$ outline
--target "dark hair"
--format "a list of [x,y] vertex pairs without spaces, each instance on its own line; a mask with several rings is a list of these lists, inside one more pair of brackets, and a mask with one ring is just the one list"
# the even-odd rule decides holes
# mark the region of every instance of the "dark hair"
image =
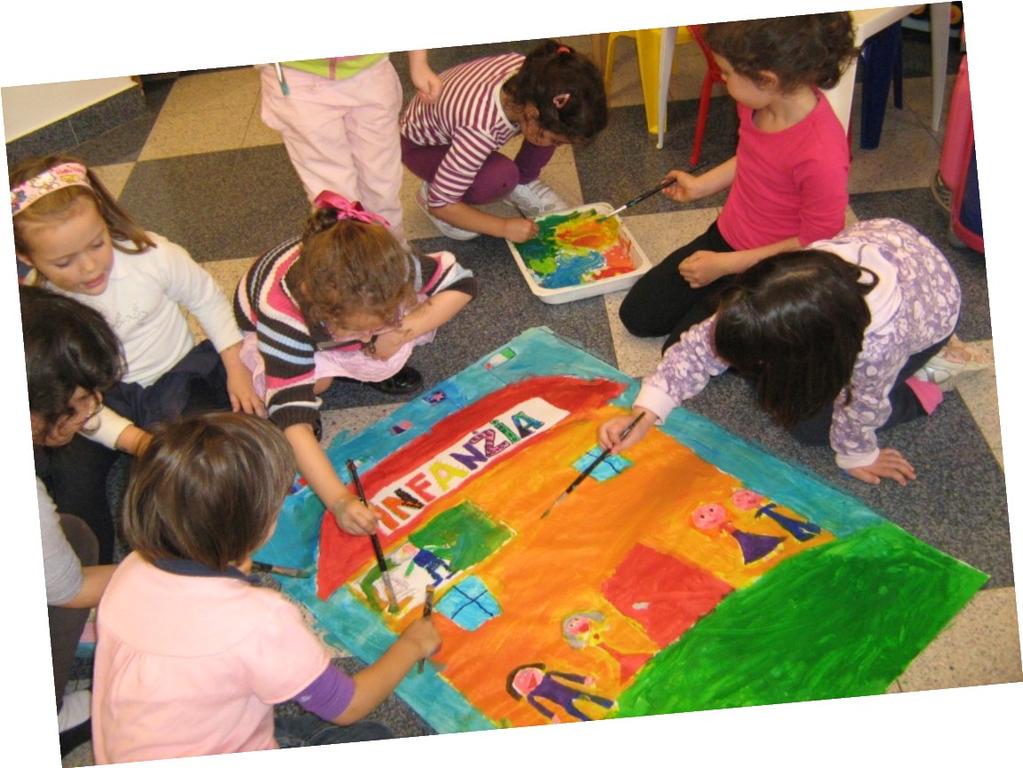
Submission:
[[393,235],[382,225],[349,219],[338,219],[336,208],[315,208],[308,218],[303,236],[301,254],[289,272],[289,278],[294,277],[293,288],[296,300],[309,326],[331,321],[340,321],[346,313],[360,311],[374,313],[389,317],[414,298],[413,278],[407,253]]
[[[741,275],[720,296],[713,339],[718,355],[741,374],[754,379],[758,403],[783,426],[790,427],[834,401],[848,384],[871,316],[864,297],[877,284],[877,274],[852,264],[831,253],[807,249],[766,258]],[[874,278],[870,283],[859,282],[865,273]]]
[[47,224],[62,221],[67,218],[77,200],[84,198],[93,201],[100,215],[106,224],[112,239],[120,251],[135,253],[140,253],[155,245],[145,231],[132,220],[98,178],[80,159],[69,155],[56,154],[43,157],[28,159],[18,164],[8,175],[11,189],[58,165],[65,163],[77,163],[86,167],[86,174],[90,187],[78,185],[63,187],[41,197],[30,206],[13,217],[15,252],[23,256],[31,257],[31,250],[24,236],[23,225],[32,223]]
[[708,46],[716,53],[728,60],[735,72],[758,83],[763,83],[762,73],[769,70],[778,77],[780,90],[787,91],[806,85],[827,89],[835,86],[849,63],[857,54],[851,18],[848,11],[756,20],[717,23],[707,25],[705,36]]
[[60,418],[75,414],[69,403],[78,386],[89,392],[101,392],[111,387],[121,378],[124,368],[122,349],[118,338],[105,319],[95,310],[73,299],[56,294],[44,288],[20,285],[19,294],[30,411],[50,430]]
[[577,143],[589,141],[607,126],[608,112],[602,76],[593,62],[573,49],[553,40],[546,40],[534,48],[526,57],[520,70],[503,85],[502,90],[518,105],[534,104],[539,112],[538,122],[542,128]]
[[123,507],[125,537],[128,544],[149,561],[172,558],[192,560],[222,572],[232,563],[240,563],[263,544],[271,532],[295,472],[295,462],[291,448],[281,432],[271,422],[243,413],[220,412],[197,415],[158,425],[152,440],[133,468]]

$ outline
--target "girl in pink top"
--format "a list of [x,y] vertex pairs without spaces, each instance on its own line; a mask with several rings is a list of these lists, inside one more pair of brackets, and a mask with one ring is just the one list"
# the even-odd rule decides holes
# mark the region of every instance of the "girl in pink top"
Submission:
[[676,169],[667,175],[676,182],[664,192],[676,202],[690,202],[731,188],[720,216],[704,234],[669,255],[634,284],[622,304],[619,315],[627,330],[638,336],[666,336],[664,350],[676,341],[682,332],[712,314],[715,296],[738,274],[763,259],[837,234],[845,224],[849,156],[847,134],[819,89],[833,87],[856,52],[849,13],[841,12],[708,25],[705,35],[724,77],[728,93],[738,102],[739,134],[736,155],[699,177]]
[[[98,764],[236,752],[384,738],[391,734],[382,724],[357,722],[389,695],[415,663],[435,653],[441,639],[429,618],[416,618],[378,660],[350,678],[331,662],[331,652],[302,618],[301,611],[279,592],[250,581],[251,555],[272,535],[281,505],[294,477],[295,465],[288,442],[269,421],[243,414],[218,413],[191,417],[161,427],[135,466],[124,506],[125,537],[134,551],[118,566],[99,605],[92,716],[94,754]],[[274,704],[295,700],[306,713],[275,716]]]

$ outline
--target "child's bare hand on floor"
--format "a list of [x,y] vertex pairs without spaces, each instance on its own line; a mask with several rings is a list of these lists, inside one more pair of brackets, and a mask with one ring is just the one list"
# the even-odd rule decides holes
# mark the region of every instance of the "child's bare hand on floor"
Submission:
[[899,485],[904,486],[916,477],[914,468],[902,455],[898,450],[891,448],[883,448],[875,462],[869,465],[847,470],[848,474],[862,481],[876,485],[880,483],[882,478],[886,478],[896,481]]

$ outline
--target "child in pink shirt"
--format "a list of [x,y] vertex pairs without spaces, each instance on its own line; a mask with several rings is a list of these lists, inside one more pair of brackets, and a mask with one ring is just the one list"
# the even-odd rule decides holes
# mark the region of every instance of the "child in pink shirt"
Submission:
[[[118,567],[99,606],[93,701],[93,746],[97,764],[387,738],[390,731],[377,723],[356,723],[388,695],[415,663],[435,652],[440,638],[429,619],[416,619],[375,663],[350,678],[332,664],[330,651],[304,621],[298,608],[277,592],[250,582],[251,554],[271,536],[280,506],[296,472],[291,448],[271,422],[243,414],[217,413],[191,417],[162,427],[136,465],[124,505],[125,537],[134,550]],[[273,705],[293,699],[311,714],[275,719]]]
[[666,336],[665,351],[684,331],[712,314],[715,296],[731,282],[731,278],[765,258],[834,236],[845,226],[849,156],[847,135],[820,89],[833,87],[856,52],[849,13],[842,12],[708,25],[705,36],[724,77],[727,91],[738,102],[739,134],[735,156],[698,177],[676,169],[667,175],[676,182],[663,192],[677,202],[689,202],[730,189],[720,216],[704,234],[669,255],[634,284],[621,305],[620,317],[627,330],[638,336]]

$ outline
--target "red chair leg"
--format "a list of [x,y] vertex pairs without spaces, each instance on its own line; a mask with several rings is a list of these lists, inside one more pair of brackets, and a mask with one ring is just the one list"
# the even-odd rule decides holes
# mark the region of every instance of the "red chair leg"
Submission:
[[690,158],[690,166],[694,167],[698,164],[709,111],[710,98],[714,80],[712,73],[708,72],[704,79],[701,90],[695,135],[694,135],[692,152]]

